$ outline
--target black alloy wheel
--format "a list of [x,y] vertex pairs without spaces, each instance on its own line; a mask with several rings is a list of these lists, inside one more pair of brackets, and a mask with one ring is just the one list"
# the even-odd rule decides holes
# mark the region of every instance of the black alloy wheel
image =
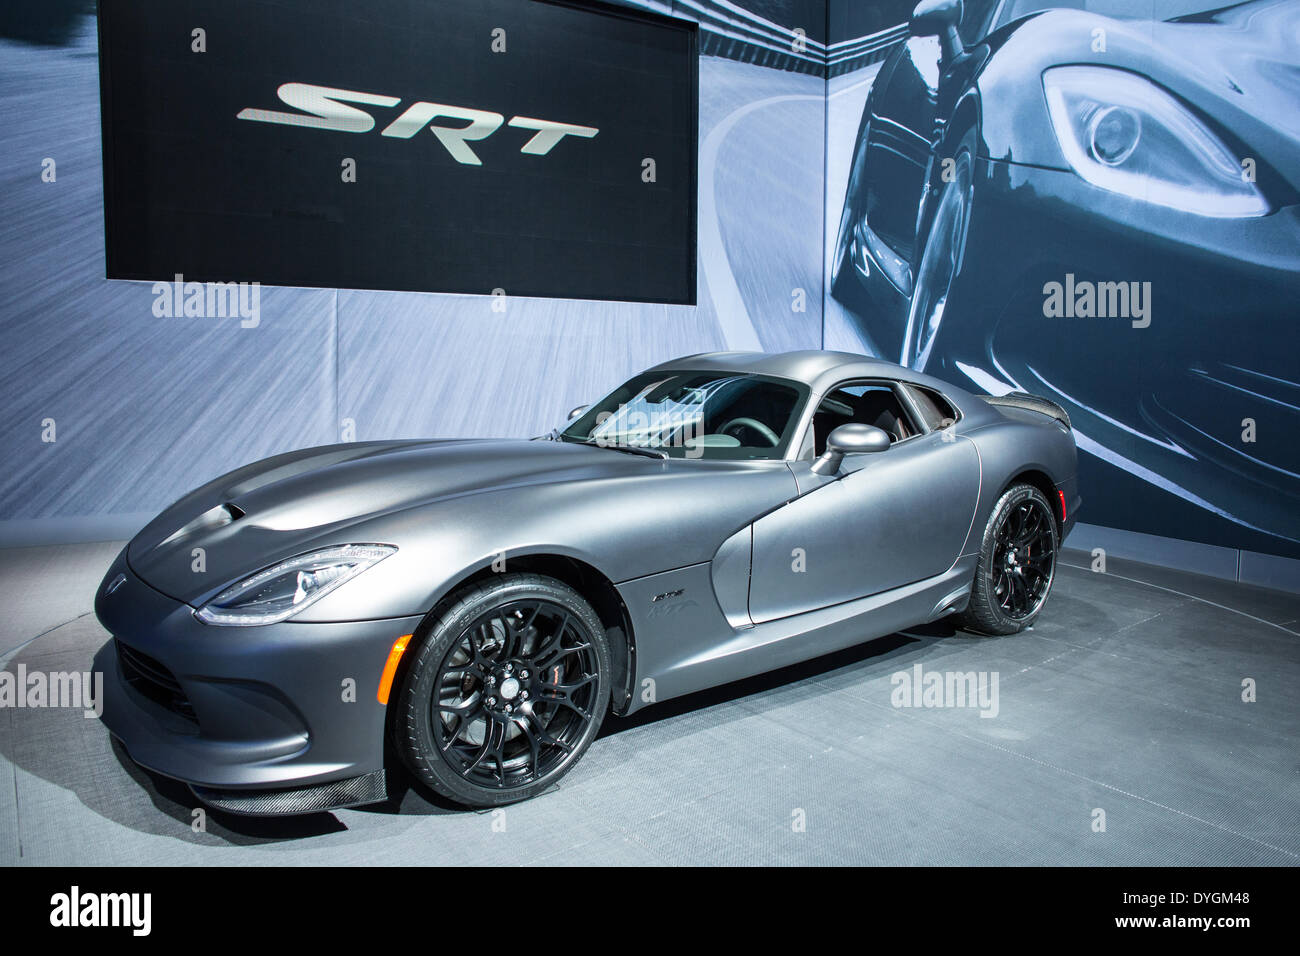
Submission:
[[1047,498],[1030,484],[1017,484],[1005,491],[994,508],[986,526],[969,604],[959,617],[963,627],[985,634],[1014,634],[1031,625],[1043,608],[1054,580],[1059,537],[1057,521]]
[[583,598],[562,582],[536,575],[511,574],[467,590],[436,621],[405,677],[395,728],[398,746],[415,775],[441,794],[471,806],[494,806],[528,798],[552,785],[572,766],[594,739],[608,706],[609,647],[598,617]]
[[1021,621],[1033,615],[1041,606],[1051,582],[1055,563],[1055,535],[1052,518],[1040,500],[1029,496],[1016,504],[1003,515],[996,532],[991,568],[994,580],[994,593],[1003,612],[1012,620]]

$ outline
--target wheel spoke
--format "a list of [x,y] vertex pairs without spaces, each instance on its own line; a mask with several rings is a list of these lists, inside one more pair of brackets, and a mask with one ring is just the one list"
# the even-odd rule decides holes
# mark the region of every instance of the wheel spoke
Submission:
[[437,703],[433,706],[437,711],[463,717],[467,717],[476,712],[476,706],[480,702],[476,699],[465,699],[454,705],[442,703]]
[[602,685],[595,645],[583,620],[557,601],[527,599],[500,604],[468,625],[444,657],[429,704],[437,750],[458,775],[475,785],[500,791],[533,785],[561,767],[589,735]]
[[466,769],[467,773],[476,769],[485,758],[498,756],[500,746],[503,741],[504,733],[499,722],[489,718],[486,722],[484,738],[475,758]]
[[[474,651],[474,663],[481,668],[489,668],[493,663],[494,658],[488,656],[488,650],[493,641],[493,636],[489,620],[478,623],[467,632],[467,636]],[[496,653],[499,655],[499,648]]]
[[548,698],[548,702],[567,708],[578,714],[585,722],[591,720],[592,715],[570,699],[566,697],[559,697],[555,698]]
[[526,717],[514,722],[526,739],[529,749],[529,776],[535,777],[539,774],[540,766],[540,744],[538,736],[531,726],[531,720]]
[[534,661],[538,667],[544,667],[549,661],[552,654],[560,648],[564,633],[568,625],[569,616],[566,611],[551,635],[538,647],[533,652]]
[[572,753],[572,746],[550,734],[546,727],[541,724],[540,720],[537,720],[535,732],[538,739],[542,744],[560,749],[566,754]]
[[515,656],[519,635],[512,626],[511,615],[503,609],[496,619],[501,622],[502,638],[501,648],[497,660],[505,660]]
[[559,696],[571,697],[574,692],[589,685],[598,679],[596,674],[588,674],[578,680],[566,683],[542,683],[540,688],[547,692],[548,699],[554,699]]
[[439,744],[440,751],[445,754],[450,752],[455,746],[469,725],[478,721],[474,718],[468,717],[462,717],[456,723],[454,729],[447,731],[446,739]]
[[481,666],[484,661],[481,651],[481,646],[477,640],[477,628],[471,628],[467,630],[465,637],[465,642],[468,646],[470,661],[476,666]]
[[450,684],[444,686],[459,688],[462,679],[467,676],[481,683],[486,675],[484,668],[478,664],[470,661],[463,664],[458,664],[448,668],[442,676],[446,679],[452,680]]
[[557,662],[573,654],[589,650],[593,647],[591,644],[584,642],[579,644],[568,647],[561,648],[557,652],[543,660],[539,659],[538,664],[540,669],[546,669],[552,666]]

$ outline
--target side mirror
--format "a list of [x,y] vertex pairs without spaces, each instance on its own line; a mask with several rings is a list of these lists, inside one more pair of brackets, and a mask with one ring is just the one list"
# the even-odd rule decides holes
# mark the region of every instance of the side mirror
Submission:
[[963,0],[922,0],[915,8],[910,19],[910,30],[915,37],[935,36],[939,39],[941,51],[941,61],[946,64],[964,52],[964,47],[958,31],[958,26],[963,16]]
[[573,408],[568,414],[567,420],[571,422],[575,420],[585,413],[590,406],[588,405],[583,405]]
[[826,452],[813,464],[812,470],[819,475],[832,475],[837,473],[846,454],[855,453],[867,453],[885,451],[891,446],[890,434],[879,428],[861,423],[850,423],[835,428],[827,438]]

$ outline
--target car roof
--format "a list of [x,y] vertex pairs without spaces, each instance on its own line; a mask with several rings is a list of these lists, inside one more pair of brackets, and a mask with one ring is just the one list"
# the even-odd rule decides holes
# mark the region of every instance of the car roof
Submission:
[[756,374],[795,380],[809,385],[815,393],[820,393],[847,379],[856,378],[885,378],[910,382],[936,389],[950,395],[967,394],[944,382],[884,360],[848,352],[821,350],[801,350],[781,353],[738,351],[702,353],[672,360],[653,367],[649,372],[690,371],[722,371],[740,374]]

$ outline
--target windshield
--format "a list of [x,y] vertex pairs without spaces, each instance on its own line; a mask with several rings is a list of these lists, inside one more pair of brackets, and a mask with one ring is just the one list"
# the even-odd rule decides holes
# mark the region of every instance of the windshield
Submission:
[[718,459],[783,459],[808,389],[799,383],[757,375],[738,375],[721,372],[644,373],[628,382],[589,409],[562,433],[561,440],[617,447],[656,448],[672,457]]
[[1054,9],[1074,9],[1118,19],[1148,19],[1162,21],[1223,8],[1232,5],[1233,0],[1058,0],[1054,3],[1043,0],[1007,0],[998,16],[999,26],[1033,13]]

